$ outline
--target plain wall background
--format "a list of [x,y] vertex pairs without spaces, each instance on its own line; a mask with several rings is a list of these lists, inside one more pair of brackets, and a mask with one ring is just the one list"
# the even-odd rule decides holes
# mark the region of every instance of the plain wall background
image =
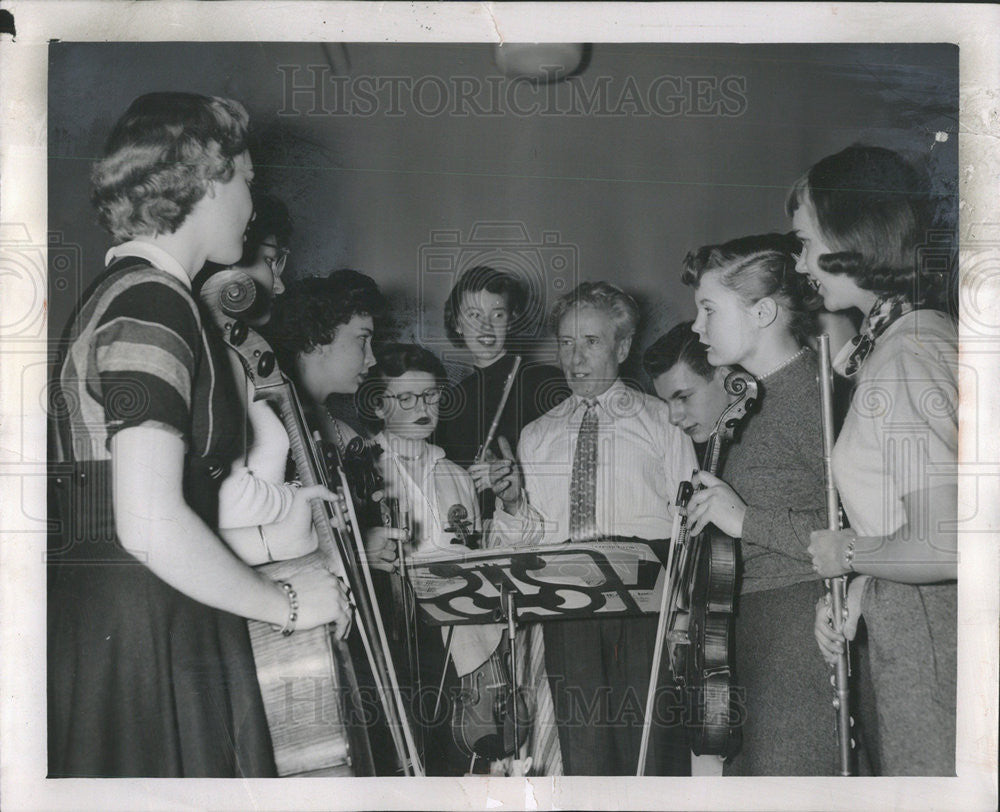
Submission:
[[[508,91],[489,44],[412,45],[352,43],[342,45],[246,43],[162,44],[53,43],[50,54],[49,97],[50,338],[58,338],[82,290],[100,273],[109,238],[96,224],[89,202],[89,170],[114,122],[136,95],[156,90],[182,90],[236,98],[248,106],[255,134],[252,153],[260,181],[289,205],[295,222],[288,278],[350,266],[374,276],[391,297],[401,338],[420,340],[447,358],[452,375],[462,357],[444,339],[441,308],[456,271],[481,260],[522,273],[536,290],[536,330],[554,298],[577,280],[608,279],[636,296],[645,313],[632,357],[673,324],[695,314],[691,293],[679,281],[682,258],[701,244],[791,227],[782,208],[788,187],[813,162],[858,140],[898,149],[929,169],[946,206],[957,213],[958,49],[950,45],[751,45],[594,44],[580,76],[548,87],[555,96],[520,87],[517,103],[568,104],[571,81],[590,94],[604,81],[610,105],[590,115],[521,115],[488,100],[488,76]],[[716,95],[704,102],[714,113],[659,115],[641,97],[663,76],[719,83],[732,76],[745,88],[743,104]],[[403,92],[400,115],[393,115],[384,92],[380,106],[350,94],[368,115],[344,115],[345,99],[334,95],[333,75],[364,90],[367,77],[417,82],[424,76],[424,113],[438,106],[438,78],[450,92],[445,112],[421,115]],[[500,115],[470,114],[452,94],[456,77],[469,77],[483,86],[480,107],[501,109]],[[327,84],[326,101],[307,93],[288,97],[289,83],[311,84],[310,65]],[[618,103],[630,83],[640,92],[639,104]]]

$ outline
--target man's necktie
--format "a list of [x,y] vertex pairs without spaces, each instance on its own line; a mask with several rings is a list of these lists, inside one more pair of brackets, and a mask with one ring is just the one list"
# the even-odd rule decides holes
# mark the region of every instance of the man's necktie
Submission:
[[570,538],[576,542],[595,538],[597,534],[596,520],[597,450],[598,422],[596,401],[588,401],[587,405],[579,430],[573,462],[570,486]]

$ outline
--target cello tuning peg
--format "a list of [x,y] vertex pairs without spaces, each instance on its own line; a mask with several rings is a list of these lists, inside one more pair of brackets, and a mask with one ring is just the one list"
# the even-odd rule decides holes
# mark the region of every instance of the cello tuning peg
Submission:
[[237,319],[233,324],[230,333],[230,342],[234,347],[238,347],[244,343],[248,336],[248,329],[247,325]]
[[276,364],[274,353],[266,350],[260,357],[258,365],[258,373],[265,378],[270,377],[275,368]]

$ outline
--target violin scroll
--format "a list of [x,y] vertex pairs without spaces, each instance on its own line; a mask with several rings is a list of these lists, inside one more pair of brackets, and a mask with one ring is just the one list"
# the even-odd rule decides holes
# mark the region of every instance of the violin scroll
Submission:
[[758,384],[755,378],[750,374],[739,369],[728,374],[723,384],[728,394],[737,398],[723,412],[716,424],[716,432],[721,433],[721,438],[728,442],[734,438],[735,430],[748,413],[754,408],[758,397]]
[[468,509],[463,505],[456,503],[449,508],[447,515],[448,525],[443,530],[448,533],[453,533],[457,536],[451,542],[461,544],[470,549],[475,549],[478,545],[479,534],[473,531],[473,523],[469,519]]

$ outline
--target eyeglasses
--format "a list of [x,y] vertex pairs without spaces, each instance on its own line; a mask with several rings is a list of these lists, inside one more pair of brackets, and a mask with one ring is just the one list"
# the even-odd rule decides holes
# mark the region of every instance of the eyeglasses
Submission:
[[395,399],[403,410],[408,410],[414,408],[418,400],[422,400],[428,406],[437,404],[441,399],[443,391],[440,387],[435,387],[427,389],[420,393],[407,392],[396,394],[385,393],[383,397]]
[[273,277],[278,278],[284,270],[287,259],[290,249],[271,243],[261,243],[259,246],[273,248],[278,252],[278,256],[272,257],[268,256],[263,258]]

